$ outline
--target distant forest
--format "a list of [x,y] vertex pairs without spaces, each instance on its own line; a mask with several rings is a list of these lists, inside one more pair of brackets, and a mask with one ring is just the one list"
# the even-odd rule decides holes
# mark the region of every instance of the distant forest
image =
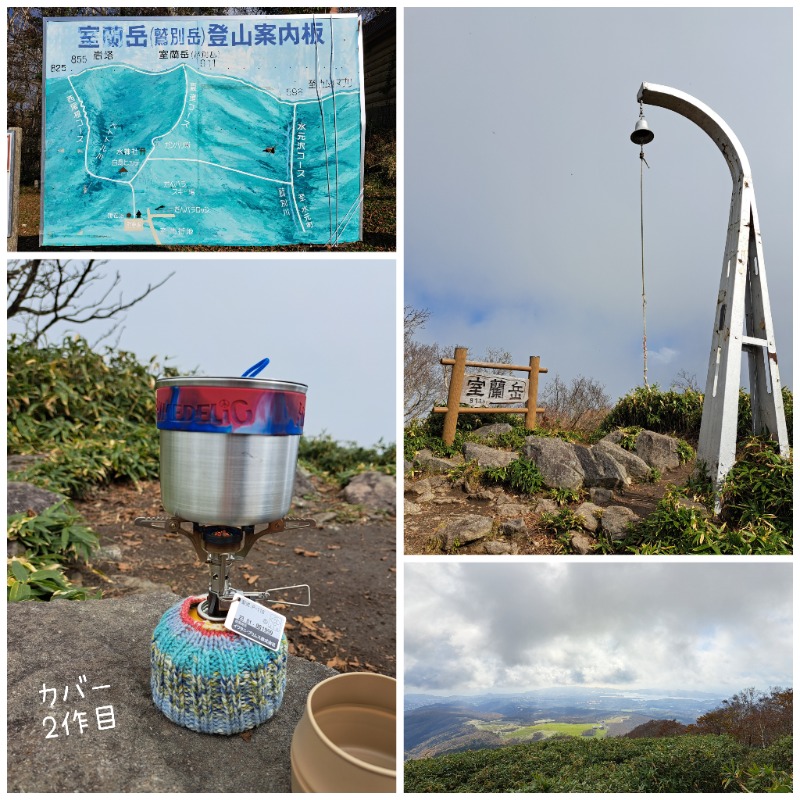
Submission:
[[792,733],[793,711],[793,689],[774,688],[767,694],[760,694],[753,687],[738,693],[722,703],[720,707],[701,716],[694,724],[686,725],[674,720],[652,720],[639,726],[627,734],[627,738],[656,738],[670,736],[704,734],[727,735],[750,748],[766,748],[782,737]]

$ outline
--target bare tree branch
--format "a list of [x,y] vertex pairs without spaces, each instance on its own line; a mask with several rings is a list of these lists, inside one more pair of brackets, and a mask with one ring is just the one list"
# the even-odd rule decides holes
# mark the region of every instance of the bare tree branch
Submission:
[[407,305],[404,310],[404,417],[406,421],[427,414],[438,399],[447,396],[442,367],[439,362],[443,352],[438,345],[421,343],[414,338],[417,331],[424,326],[431,314],[427,309],[416,309]]
[[[105,262],[95,260],[81,261],[50,259],[9,262],[7,273],[7,319],[18,318],[24,326],[26,339],[35,344],[46,340],[46,333],[60,322],[82,325],[92,321],[115,319],[115,324],[100,339],[105,339],[116,330],[124,319],[124,312],[143,300],[173,276],[174,272],[155,284],[148,284],[146,288],[130,300],[126,300],[121,290],[115,298],[111,297],[122,281],[119,271],[113,274],[103,270]],[[103,285],[110,279],[110,285]]]

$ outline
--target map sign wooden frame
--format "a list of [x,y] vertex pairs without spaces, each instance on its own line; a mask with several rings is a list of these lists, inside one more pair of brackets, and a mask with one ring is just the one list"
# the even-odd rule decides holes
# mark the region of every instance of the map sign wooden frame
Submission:
[[360,240],[362,231],[363,163],[365,121],[361,19],[358,15],[212,16],[51,18],[44,20],[44,64],[41,226],[41,246],[150,245],[268,246],[275,245],[332,245]]

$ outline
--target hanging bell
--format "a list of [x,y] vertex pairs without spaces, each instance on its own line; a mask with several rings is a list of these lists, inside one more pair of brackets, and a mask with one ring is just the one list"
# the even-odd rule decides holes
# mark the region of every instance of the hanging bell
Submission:
[[640,112],[640,115],[633,132],[629,137],[634,144],[642,146],[650,142],[654,139],[654,133],[650,130],[647,122],[642,112]]

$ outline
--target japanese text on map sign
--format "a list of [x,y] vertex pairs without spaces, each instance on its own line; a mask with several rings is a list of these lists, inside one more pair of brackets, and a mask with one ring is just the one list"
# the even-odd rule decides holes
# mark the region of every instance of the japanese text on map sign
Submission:
[[496,375],[467,374],[464,378],[460,402],[474,407],[483,407],[498,404],[506,404],[525,403],[528,398],[528,380]]
[[312,15],[262,17],[125,19],[45,19],[45,127],[42,190],[42,245],[141,244],[253,245],[334,244],[359,240],[361,234],[363,111],[360,22],[357,15],[317,16]]

